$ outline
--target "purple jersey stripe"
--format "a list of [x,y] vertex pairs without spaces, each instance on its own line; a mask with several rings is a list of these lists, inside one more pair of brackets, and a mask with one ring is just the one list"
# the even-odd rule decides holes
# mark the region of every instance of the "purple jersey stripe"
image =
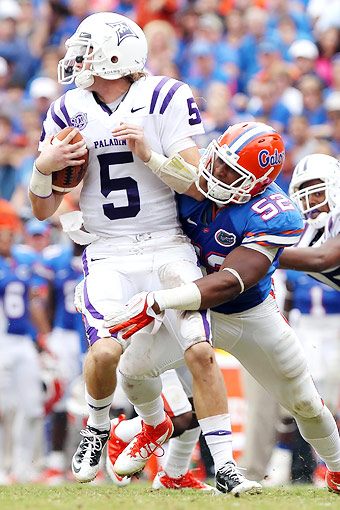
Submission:
[[65,104],[65,100],[66,94],[64,94],[61,98],[61,102],[60,107],[61,111],[63,114],[65,118],[68,125],[69,126],[71,126],[72,125],[71,120],[67,111]]
[[104,318],[103,315],[98,312],[94,307],[90,301],[88,296],[87,287],[87,283],[85,279],[84,288],[84,298],[85,306],[86,308],[93,317],[97,319],[101,319],[102,320]]
[[40,142],[43,142],[45,138],[46,134],[46,132],[44,127],[43,125],[40,139]]
[[152,97],[149,114],[150,112],[150,114],[154,113],[154,111],[156,104],[160,91],[165,84],[166,83],[171,79],[167,77],[164,77],[157,85],[154,90]]
[[82,258],[82,263],[85,277],[89,275],[87,259],[86,249],[83,251]]
[[207,341],[211,342],[211,330],[209,321],[207,317],[207,312],[205,309],[204,311],[200,311],[201,317],[202,315],[203,323],[204,327]]
[[55,112],[55,103],[54,101],[51,105],[50,110],[51,108],[51,113],[53,121],[62,129],[66,127],[67,127],[65,123],[63,121]]
[[160,110],[160,114],[163,114],[170,102],[172,98],[175,93],[184,83],[178,81],[172,86],[166,95],[164,99]]

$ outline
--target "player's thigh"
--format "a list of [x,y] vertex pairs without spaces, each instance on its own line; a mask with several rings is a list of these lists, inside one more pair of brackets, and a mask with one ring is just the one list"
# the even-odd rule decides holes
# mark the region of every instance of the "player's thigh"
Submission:
[[[285,407],[293,412],[300,406],[301,402],[313,401],[313,405],[318,400],[318,395],[310,375],[303,350],[294,332],[270,300],[262,306],[256,307],[247,314],[245,312],[240,318],[224,316],[220,314],[213,314],[214,332],[216,336],[216,346],[224,349],[233,354],[256,380]],[[223,334],[224,329],[228,334]]]
[[128,346],[125,350],[121,358],[119,368],[121,373],[129,378],[136,379],[143,379],[158,376],[167,370],[179,367],[185,364],[184,359],[184,351],[180,344],[172,334],[171,336],[163,324],[155,335],[151,335],[151,325],[133,335]]

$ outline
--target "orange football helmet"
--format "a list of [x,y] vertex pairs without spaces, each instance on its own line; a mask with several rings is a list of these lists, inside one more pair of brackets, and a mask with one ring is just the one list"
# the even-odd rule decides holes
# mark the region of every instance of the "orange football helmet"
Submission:
[[[220,205],[226,205],[230,203],[243,204],[247,202],[254,196],[264,191],[269,184],[275,180],[282,168],[285,157],[285,150],[283,141],[280,135],[270,126],[259,122],[251,121],[239,123],[229,127],[224,134],[217,139],[212,141],[202,156],[199,165],[199,174],[200,178],[196,185],[203,195]],[[215,158],[220,159],[240,175],[232,184],[226,184],[213,176]],[[207,183],[207,188],[203,190],[201,176]]]

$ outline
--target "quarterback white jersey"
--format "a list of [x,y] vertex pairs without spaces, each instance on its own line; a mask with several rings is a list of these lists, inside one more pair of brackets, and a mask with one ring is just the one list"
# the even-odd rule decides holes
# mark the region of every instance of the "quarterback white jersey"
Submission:
[[65,126],[73,126],[78,128],[86,141],[89,152],[89,162],[84,181],[80,201],[80,207],[83,213],[85,229],[89,232],[104,237],[113,237],[159,231],[179,226],[176,207],[172,190],[166,185],[136,156],[128,149],[127,142],[112,137],[112,130],[118,127],[122,121],[143,127],[145,138],[151,149],[169,157],[169,149],[176,143],[204,132],[201,118],[189,86],[172,78],[157,76],[147,76],[132,84],[129,90],[113,113],[106,104],[102,103],[96,94],[82,89],[71,90],[50,105],[44,124],[41,143],[47,135],[55,135]]
[[[340,235],[340,207],[337,207],[329,213],[327,222],[325,226],[324,231],[321,236],[318,237],[321,229],[316,229],[313,225],[306,223],[304,231],[299,241],[296,246],[301,247],[310,247],[308,246],[318,247],[322,245],[327,241]],[[339,265],[320,273],[306,272],[315,279],[320,281],[339,291],[340,291],[340,265]]]

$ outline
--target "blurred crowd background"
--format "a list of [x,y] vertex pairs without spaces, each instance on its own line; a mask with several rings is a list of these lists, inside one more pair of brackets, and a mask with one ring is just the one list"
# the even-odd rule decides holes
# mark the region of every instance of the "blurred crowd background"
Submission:
[[[195,0],[0,0],[0,198],[10,202],[26,226],[20,241],[38,254],[51,245],[66,244],[68,251],[67,267],[71,268],[73,249],[61,234],[57,216],[41,224],[33,219],[27,193],[33,162],[36,157],[42,122],[50,104],[68,89],[57,82],[57,64],[65,52],[64,41],[72,35],[81,21],[89,14],[100,11],[112,11],[128,16],[139,24],[145,32],[149,48],[147,69],[151,74],[172,76],[189,84],[201,111],[206,133],[197,139],[198,146],[204,147],[236,122],[253,119],[269,123],[282,134],[286,145],[286,161],[277,182],[286,192],[295,165],[305,155],[317,152],[340,157],[340,0]],[[54,417],[60,420],[56,425],[50,416],[50,431],[40,436],[45,442],[34,458],[45,458],[49,453],[64,452],[65,445],[59,433],[65,429],[65,409],[70,415],[81,417],[87,411],[79,404],[82,385],[73,386],[75,396],[68,408],[55,409]],[[40,469],[46,467],[51,470],[41,480],[46,483],[64,482],[68,466],[64,456],[55,455],[52,460],[40,463]],[[44,409],[47,417],[51,411],[56,390],[51,372],[45,370],[49,375],[45,381]],[[9,465],[0,476],[0,484],[15,481],[31,481],[34,477],[21,469],[16,473]],[[79,189],[65,196],[58,215],[76,209]],[[73,276],[74,286],[81,276],[80,265]],[[6,439],[11,423],[9,419],[4,436],[7,449],[10,443]],[[60,442],[53,435],[53,428],[58,426]],[[83,337],[80,352],[87,350]],[[79,362],[74,379],[82,370]],[[123,406],[121,399],[116,405],[118,411]],[[20,457],[22,450],[12,454]],[[313,468],[309,480],[313,479]],[[338,300],[335,290],[334,301]]]
[[[65,87],[58,85],[56,71],[58,61],[64,54],[64,42],[75,30],[80,21],[90,13],[108,10],[129,16],[144,29],[149,45],[147,68],[151,74],[170,76],[186,82],[191,86],[203,116],[206,134],[197,141],[203,147],[234,122],[251,118],[267,122],[279,130],[284,136],[287,154],[285,165],[278,182],[286,191],[292,170],[299,159],[312,152],[323,152],[337,157],[340,153],[340,4],[337,0],[193,0],[0,0],[0,197],[11,201],[25,219],[31,215],[26,190],[41,131],[41,122],[50,103],[65,92]],[[72,202],[63,206],[73,208]]]

